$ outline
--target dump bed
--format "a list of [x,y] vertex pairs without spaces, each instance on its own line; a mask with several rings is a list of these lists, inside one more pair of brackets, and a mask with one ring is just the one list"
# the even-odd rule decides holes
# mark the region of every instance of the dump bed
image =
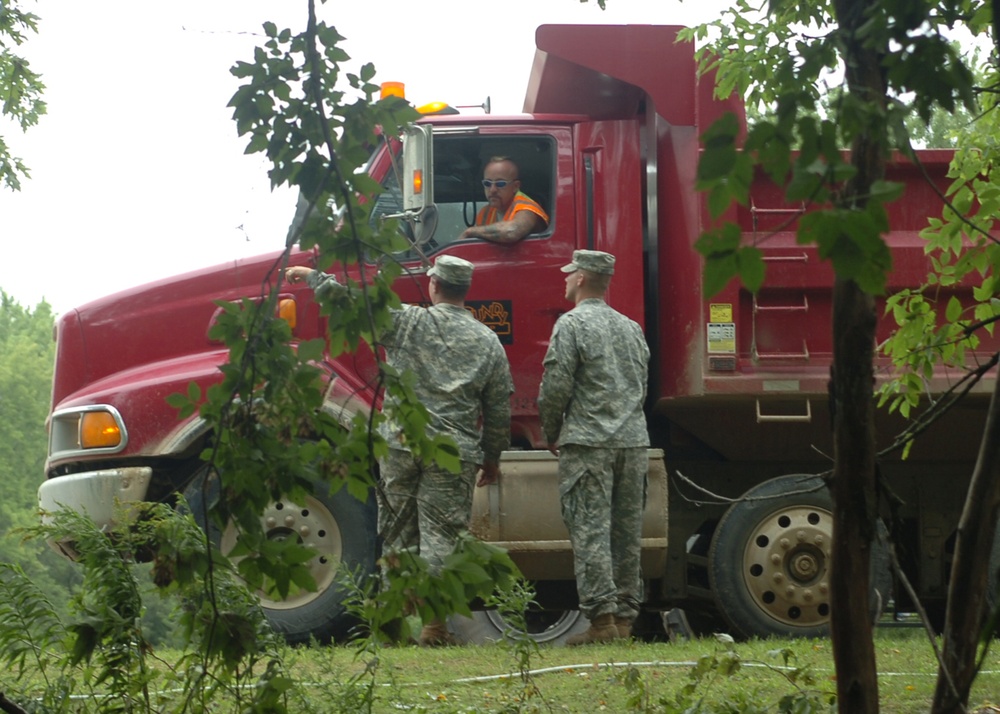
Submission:
[[[755,296],[735,282],[710,299],[703,295],[703,262],[693,245],[711,222],[703,196],[693,191],[700,152],[699,137],[727,111],[745,125],[745,112],[737,97],[721,101],[713,97],[714,76],[698,77],[692,44],[676,42],[678,27],[638,26],[542,26],[535,35],[538,47],[525,103],[526,112],[583,112],[605,119],[638,118],[642,125],[644,152],[644,248],[646,271],[646,330],[653,352],[650,376],[653,414],[668,419],[667,441],[696,444],[722,458],[754,459],[797,458],[812,460],[829,445],[830,428],[826,398],[832,355],[832,267],[819,258],[816,247],[796,244],[798,218],[813,207],[785,202],[782,189],[760,175],[753,184],[749,204],[731,209],[723,219],[738,222],[745,242],[761,249],[768,270],[763,288]],[[931,267],[919,234],[930,216],[939,214],[951,151],[920,151],[918,164],[902,159],[891,162],[886,178],[906,184],[905,196],[888,207],[891,230],[886,236],[894,261],[887,291],[921,285]],[[878,300],[878,340],[884,340],[895,327],[883,314],[884,299]],[[882,432],[893,433],[902,425],[885,423]],[[943,375],[934,386],[941,390],[951,377]],[[881,379],[889,373],[884,360],[878,367]],[[627,45],[628,54],[615,50]]]

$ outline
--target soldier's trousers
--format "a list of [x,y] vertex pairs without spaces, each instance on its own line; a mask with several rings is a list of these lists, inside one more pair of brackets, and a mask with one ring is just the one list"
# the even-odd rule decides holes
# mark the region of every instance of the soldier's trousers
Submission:
[[640,567],[642,514],[644,510],[648,459],[646,447],[612,449],[568,444],[560,446],[559,481],[562,515],[569,532],[574,555],[574,565],[580,608],[589,619],[608,613],[631,620],[637,616],[644,595]]
[[383,547],[387,550],[415,549],[429,564],[432,572],[437,572],[443,564],[445,557],[453,551],[459,532],[468,530],[477,465],[471,462],[461,462],[461,473],[454,474],[434,464],[428,465],[417,462],[408,451],[389,449],[389,455],[379,462],[382,485],[378,495],[378,516],[379,532],[385,540]]

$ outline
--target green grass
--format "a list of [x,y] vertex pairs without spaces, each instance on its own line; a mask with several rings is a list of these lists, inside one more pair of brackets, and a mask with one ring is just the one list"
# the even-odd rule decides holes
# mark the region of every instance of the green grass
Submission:
[[[353,693],[344,686],[368,667],[375,674],[361,677],[362,686],[371,684],[372,712],[451,712],[664,712],[660,699],[671,701],[690,680],[691,664],[703,656],[735,651],[743,665],[733,676],[707,675],[698,690],[715,712],[778,712],[778,700],[797,691],[781,672],[784,662],[776,652],[784,649],[792,653],[791,666],[812,673],[812,683],[798,685],[813,693],[834,693],[835,684],[830,641],[753,641],[727,645],[709,637],[676,644],[635,642],[568,648],[544,648],[532,658],[531,686],[527,690],[517,672],[515,652],[503,644],[429,649],[407,646],[380,649],[376,660],[350,646],[297,648],[284,650],[285,668],[299,683],[288,711],[332,713],[364,711],[355,689]],[[936,665],[926,636],[918,629],[878,629],[875,639],[882,713],[889,714],[927,712],[936,681]],[[991,654],[973,692],[970,712],[1000,702],[1000,652]],[[0,691],[16,691],[17,685],[0,672]],[[159,652],[157,657],[168,664],[178,658],[177,653]],[[213,701],[213,711],[228,712],[225,702]],[[722,708],[727,701],[738,708]],[[830,711],[816,708],[805,711]]]
[[[803,688],[818,693],[836,691],[830,641],[754,641],[725,646],[709,638],[680,643],[635,643],[542,649],[533,660],[533,670],[543,670],[531,677],[538,694],[526,698],[512,651],[500,645],[435,649],[403,647],[382,650],[379,660],[375,711],[474,712],[527,711],[588,712],[664,711],[657,703],[661,698],[671,700],[689,680],[690,664],[703,656],[734,649],[743,664],[738,674],[702,683],[707,702],[749,702],[776,713],[778,700],[797,691],[777,669],[785,664],[775,652],[786,648],[795,654],[791,666],[810,670],[815,682]],[[933,653],[922,631],[911,629],[878,630],[876,641],[881,711],[887,714],[905,714],[928,711],[937,678]],[[349,647],[294,650],[287,661],[291,670],[315,692],[327,691],[330,684],[362,671],[368,662],[357,658]],[[970,702],[973,710],[1000,701],[1000,655],[993,654],[978,682]],[[628,704],[641,691],[648,709]],[[626,686],[629,677],[641,686]]]

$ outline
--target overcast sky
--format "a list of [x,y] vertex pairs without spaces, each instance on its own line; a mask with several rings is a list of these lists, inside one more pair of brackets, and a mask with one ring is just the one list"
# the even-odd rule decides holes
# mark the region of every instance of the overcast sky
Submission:
[[[0,188],[0,287],[24,306],[33,307],[44,298],[59,313],[121,289],[189,270],[281,248],[295,203],[289,191],[270,192],[264,161],[244,154],[227,102],[239,84],[227,71],[238,60],[251,60],[253,47],[262,41],[261,25],[266,19],[299,33],[306,23],[307,0],[176,0],[156,3],[139,0],[19,0],[22,8],[41,16],[39,35],[19,49],[46,83],[47,116],[24,135],[11,123],[0,121],[0,134],[32,170],[19,193]],[[472,105],[491,97],[494,114],[520,112],[534,50],[534,29],[542,23],[694,24],[715,19],[731,0],[607,0],[608,9],[601,12],[595,0],[507,0],[503,3],[468,0],[382,0],[370,4],[351,0],[329,0],[318,12],[346,38],[343,46],[356,62],[373,62],[377,81],[403,81],[410,100],[417,105],[436,100]]]

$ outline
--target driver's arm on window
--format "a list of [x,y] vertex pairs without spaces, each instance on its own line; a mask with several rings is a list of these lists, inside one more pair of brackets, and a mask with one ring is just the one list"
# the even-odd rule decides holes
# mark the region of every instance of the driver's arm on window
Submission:
[[515,243],[531,233],[543,231],[546,223],[540,216],[527,210],[519,210],[511,220],[498,222],[486,225],[471,226],[461,233],[460,239],[477,238],[497,243],[506,244]]

